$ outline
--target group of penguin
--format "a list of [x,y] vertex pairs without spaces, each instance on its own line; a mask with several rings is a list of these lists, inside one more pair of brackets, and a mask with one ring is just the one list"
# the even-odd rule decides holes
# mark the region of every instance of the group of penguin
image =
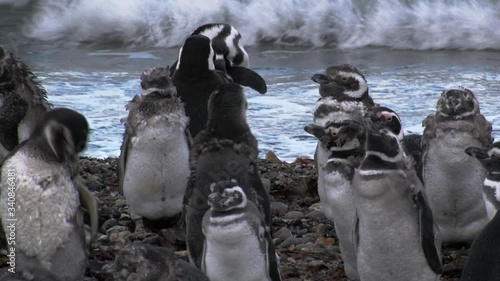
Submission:
[[[318,191],[324,213],[334,224],[347,277],[352,280],[438,280],[441,272],[440,243],[470,242],[474,240],[462,280],[500,280],[500,255],[494,250],[499,244],[500,217],[496,212],[500,206],[500,143],[493,144],[491,124],[480,114],[478,102],[470,90],[462,88],[444,91],[438,101],[436,113],[424,119],[424,136],[404,136],[401,120],[395,111],[375,104],[370,96],[366,79],[355,67],[343,64],[327,68],[325,73],[315,74],[311,79],[319,84],[320,97],[316,104],[313,122],[304,129],[318,139],[315,161],[318,172]],[[213,281],[236,280],[280,281],[279,262],[271,237],[272,215],[268,190],[257,169],[258,152],[257,142],[246,120],[247,103],[242,85],[263,94],[268,90],[264,79],[250,68],[248,55],[239,43],[241,34],[230,24],[206,24],[196,29],[184,42],[173,66],[147,69],[141,74],[141,92],[127,104],[128,116],[124,121],[125,128],[118,165],[120,190],[125,197],[138,234],[144,230],[143,219],[181,218],[185,230],[189,261]],[[28,67],[6,49],[0,48],[0,211],[6,251],[15,246],[16,275],[0,270],[0,280],[82,280],[88,263],[87,246],[97,235],[97,199],[87,189],[79,175],[78,154],[85,149],[89,127],[84,115],[67,108],[51,109],[46,93]],[[11,245],[9,238],[13,213],[16,219],[15,245]],[[90,214],[90,231],[84,226],[82,206]],[[9,192],[15,191],[15,202],[11,197]]]
[[435,113],[425,118],[423,135],[404,135],[400,116],[391,109],[376,104],[370,96],[366,79],[354,66],[344,64],[327,68],[325,73],[316,74],[311,78],[320,85],[320,97],[316,104],[313,123],[303,128],[318,139],[315,157],[318,174],[318,192],[323,210],[327,218],[334,222],[346,276],[352,280],[396,280],[415,281],[438,280],[442,271],[440,253],[441,243],[465,243],[474,241],[461,280],[500,280],[500,256],[496,251],[500,245],[500,216],[496,213],[500,205],[500,142],[493,143],[492,126],[480,112],[479,104],[473,92],[465,88],[445,90],[438,99]]

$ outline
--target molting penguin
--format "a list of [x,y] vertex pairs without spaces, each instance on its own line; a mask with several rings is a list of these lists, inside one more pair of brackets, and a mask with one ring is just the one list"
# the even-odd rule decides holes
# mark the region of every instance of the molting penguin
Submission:
[[127,107],[129,114],[125,123],[125,130],[119,159],[120,179],[120,184],[139,231],[142,227],[140,216],[152,220],[174,217],[181,213],[183,197],[190,171],[189,166],[189,144],[190,138],[187,128],[189,120],[185,114],[184,108],[169,78],[168,68],[154,68],[145,70],[141,77],[141,83],[142,91],[141,96],[136,96],[128,103]]
[[257,164],[258,149],[257,142],[246,121],[246,113],[247,105],[242,86],[234,83],[219,85],[210,98],[207,128],[198,134],[194,141],[190,157],[191,173],[185,195],[185,202],[186,240],[190,261],[200,268],[203,251],[203,243],[205,239],[202,229],[202,220],[209,207],[207,203],[210,192],[211,183],[227,180],[235,179],[244,191],[248,199],[256,204],[263,216],[267,226],[270,227],[271,221],[270,201],[269,196],[263,185],[258,173]]
[[[208,37],[211,41],[211,45],[215,53],[214,61],[216,70],[226,73],[231,77],[233,81],[241,85],[250,87],[262,94],[267,93],[267,86],[263,78],[258,74],[249,68],[249,56],[240,43],[241,35],[232,25],[221,23],[210,23],[198,27],[191,35],[202,35]],[[171,68],[171,72],[174,73],[177,63],[176,61]]]
[[193,138],[204,128],[208,117],[207,106],[209,98],[212,92],[218,85],[231,82],[230,78],[220,73],[215,71],[214,62],[214,52],[209,38],[202,35],[194,35],[187,38],[179,53],[179,57],[177,67],[172,77],[172,81],[176,88],[178,94],[185,106],[186,115],[190,118],[189,130]]
[[496,142],[488,149],[476,147],[470,147],[465,150],[466,153],[477,158],[481,163],[487,172],[483,188],[483,197],[488,217],[491,220],[500,208],[500,142]]
[[439,256],[440,243],[439,238],[435,233],[432,212],[428,205],[423,187],[412,166],[406,164],[405,155],[398,136],[385,127],[381,128],[367,120],[367,135],[365,156],[360,167],[354,174],[353,183],[359,220],[356,227],[355,233],[357,244],[357,262],[358,270],[361,280],[406,280],[411,281],[438,280],[441,272],[441,264]]
[[[79,199],[78,186],[74,181],[78,174],[78,155],[85,147],[87,138],[88,124],[84,116],[70,109],[60,108],[48,112],[35,128],[30,138],[18,146],[6,159],[2,167],[1,182],[0,214],[4,231],[14,223],[16,230],[15,242],[16,246],[16,261],[21,269],[41,266],[63,280],[82,280],[87,264],[82,212]],[[16,196],[14,217],[18,220],[13,223],[11,215],[13,207],[7,194],[14,191]]]
[[236,280],[243,281],[259,280],[274,281],[281,281],[277,257],[269,230],[259,209],[253,202],[248,200],[244,191],[236,181],[224,181],[210,186],[211,192],[208,199],[210,207],[203,219],[202,225],[205,238],[201,268],[211,280],[226,281]]
[[474,157],[468,155],[463,151],[469,147],[487,148],[492,144],[491,125],[480,112],[478,102],[472,92],[467,89],[461,88],[444,91],[438,100],[436,113],[428,116],[422,123],[425,127],[422,140],[423,150],[423,178],[430,204],[436,222],[439,227],[444,243],[463,242],[471,242],[488,221],[486,211],[481,192],[486,173],[480,162]]
[[374,106],[373,99],[370,97],[367,82],[365,78],[358,69],[351,65],[347,64],[341,64],[343,65],[332,66],[327,68],[325,74],[316,74],[312,76],[312,80],[320,84],[320,94],[322,98],[331,96],[339,102],[346,101],[357,101],[362,102],[365,107],[369,109]]
[[29,138],[36,124],[51,107],[47,100],[47,96],[45,91],[35,76],[24,63],[13,54],[7,50],[0,47],[0,164],[10,151],[11,151],[21,142]]
[[325,128],[314,125],[308,125],[305,129],[316,137],[323,146],[327,148],[331,153],[325,167],[322,171],[322,177],[318,177],[318,192],[320,199],[322,208],[327,218],[334,223],[335,229],[338,239],[346,276],[352,280],[359,280],[359,276],[357,268],[354,243],[352,234],[356,220],[356,207],[354,203],[354,196],[353,192],[352,181],[355,169],[358,168],[364,154],[364,143],[359,142],[364,134],[364,128],[358,123],[347,119],[346,121],[337,123],[328,123]]

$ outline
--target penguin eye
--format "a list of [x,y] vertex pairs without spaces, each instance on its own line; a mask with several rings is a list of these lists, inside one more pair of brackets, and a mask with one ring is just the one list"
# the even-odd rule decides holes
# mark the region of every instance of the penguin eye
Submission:
[[385,119],[390,122],[391,122],[393,118],[392,117],[392,116],[389,117]]

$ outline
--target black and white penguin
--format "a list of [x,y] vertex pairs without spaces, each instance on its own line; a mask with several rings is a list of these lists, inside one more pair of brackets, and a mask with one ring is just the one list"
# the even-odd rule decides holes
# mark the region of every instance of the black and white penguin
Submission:
[[489,149],[474,147],[470,147],[465,150],[466,153],[477,158],[481,163],[487,172],[483,188],[483,197],[488,217],[491,220],[500,208],[500,142],[495,142]]
[[369,109],[374,106],[373,100],[370,96],[367,82],[365,78],[357,68],[348,64],[341,64],[343,65],[329,66],[324,74],[316,74],[312,76],[312,80],[320,84],[320,93],[321,97],[332,97],[339,102],[346,101],[355,101],[362,102],[365,107]]
[[185,113],[190,119],[189,130],[193,139],[200,131],[204,129],[208,116],[207,106],[210,95],[217,86],[222,84],[231,82],[231,79],[227,76],[215,71],[214,60],[214,52],[211,46],[210,39],[202,35],[194,35],[187,38],[179,53],[179,57],[177,67],[172,77],[172,81],[177,90],[178,95],[185,106]]
[[248,200],[243,188],[235,180],[215,183],[210,186],[211,192],[208,199],[210,208],[204,216],[202,224],[203,233],[205,237],[201,266],[202,270],[206,273],[210,280],[231,281],[231,280],[248,281],[254,280],[281,281],[277,257],[269,230],[259,209],[253,202]]
[[[20,269],[41,266],[63,280],[82,280],[87,264],[83,215],[80,205],[78,187],[74,180],[78,175],[78,153],[85,149],[89,127],[85,117],[79,113],[65,108],[59,108],[47,112],[35,128],[30,138],[18,146],[6,159],[2,167],[1,182],[0,214],[4,231],[8,233],[11,226],[15,223],[15,242],[16,262]],[[9,199],[9,192],[14,192],[16,197],[14,207]],[[12,221],[13,215],[17,221]]]
[[382,127],[367,120],[367,135],[365,156],[359,168],[355,171],[353,182],[357,212],[359,219],[354,233],[357,244],[357,262],[358,270],[361,280],[390,280],[425,281],[430,280],[437,281],[441,272],[441,264],[439,254],[441,245],[434,225],[432,212],[427,202],[424,188],[413,167],[408,165],[398,135],[394,134],[388,127]]
[[[208,37],[211,41],[211,45],[215,53],[214,62],[215,69],[229,75],[235,83],[252,88],[262,94],[267,93],[267,86],[264,79],[258,74],[249,68],[249,56],[240,43],[241,35],[233,26],[223,23],[210,23],[198,27],[191,35],[202,35]],[[177,63],[176,61],[171,68],[171,72],[174,73]]]
[[25,64],[11,52],[4,48],[0,47],[0,165],[9,152],[10,152],[20,143],[29,138],[36,124],[51,107],[47,100],[47,95],[45,91],[38,80]]
[[152,68],[144,71],[141,77],[141,83],[142,91],[140,96],[136,96],[126,105],[129,113],[125,123],[125,128],[119,161],[120,179],[120,188],[122,189],[133,218],[136,222],[136,231],[142,230],[142,217],[152,220],[175,217],[181,213],[184,193],[190,172],[189,163],[189,148],[190,136],[187,130],[189,120],[185,113],[183,104],[177,95],[175,87],[171,84],[168,68]]
[[210,194],[210,187],[212,183],[227,180],[235,179],[243,189],[248,199],[256,204],[264,218],[266,225],[270,227],[271,221],[270,198],[262,183],[258,172],[257,163],[258,152],[257,143],[246,121],[246,114],[247,104],[242,87],[234,83],[229,83],[218,86],[211,96],[208,105],[208,119],[206,129],[199,133],[194,141],[190,157],[191,173],[185,195],[185,204],[186,240],[190,261],[200,268],[203,252],[203,243],[205,237],[202,231],[202,219],[209,208],[207,201]]
[[306,126],[305,130],[314,135],[324,147],[328,148],[331,153],[325,167],[322,171],[323,176],[318,177],[318,192],[320,199],[322,209],[326,217],[334,223],[344,267],[345,275],[352,280],[360,280],[357,268],[355,249],[352,232],[357,219],[356,214],[356,208],[354,200],[352,181],[355,169],[359,167],[361,161],[364,155],[364,142],[360,142],[365,132],[364,128],[358,122],[347,120],[346,121],[337,123],[328,123],[326,128],[313,125]]
[[475,157],[463,153],[469,147],[489,148],[492,143],[492,126],[480,113],[479,104],[473,93],[469,90],[464,88],[445,90],[438,99],[436,113],[428,116],[422,123],[425,127],[422,140],[423,154],[423,178],[431,208],[434,213],[435,220],[441,231],[443,243],[471,242],[488,221],[486,210],[481,191],[486,174],[486,170]]

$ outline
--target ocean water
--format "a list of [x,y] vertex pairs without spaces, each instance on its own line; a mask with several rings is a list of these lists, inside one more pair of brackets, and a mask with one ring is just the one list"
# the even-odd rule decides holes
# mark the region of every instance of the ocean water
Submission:
[[400,114],[406,132],[422,132],[421,121],[435,109],[435,103],[443,90],[463,86],[472,90],[477,96],[486,119],[493,123],[494,136],[500,135],[500,0],[471,1],[438,0],[434,1],[386,0],[367,1],[327,0],[310,1],[306,0],[238,0],[177,0],[161,1],[153,0],[107,1],[105,5],[96,0],[0,0],[0,45],[13,51],[30,66],[47,90],[50,100],[55,106],[75,108],[86,116],[92,129],[86,155],[96,157],[118,156],[124,127],[119,120],[126,116],[125,104],[140,91],[139,76],[148,67],[165,66],[175,61],[179,47],[187,36],[199,25],[211,22],[227,22],[236,27],[243,36],[242,41],[250,57],[250,66],[267,80],[268,94],[261,95],[247,87],[246,94],[249,104],[248,121],[259,142],[261,156],[271,149],[282,159],[290,161],[299,156],[312,157],[316,141],[302,129],[311,122],[315,102],[319,96],[318,86],[310,77],[332,65],[347,63],[355,65],[367,78],[372,96],[377,103],[393,108]]

